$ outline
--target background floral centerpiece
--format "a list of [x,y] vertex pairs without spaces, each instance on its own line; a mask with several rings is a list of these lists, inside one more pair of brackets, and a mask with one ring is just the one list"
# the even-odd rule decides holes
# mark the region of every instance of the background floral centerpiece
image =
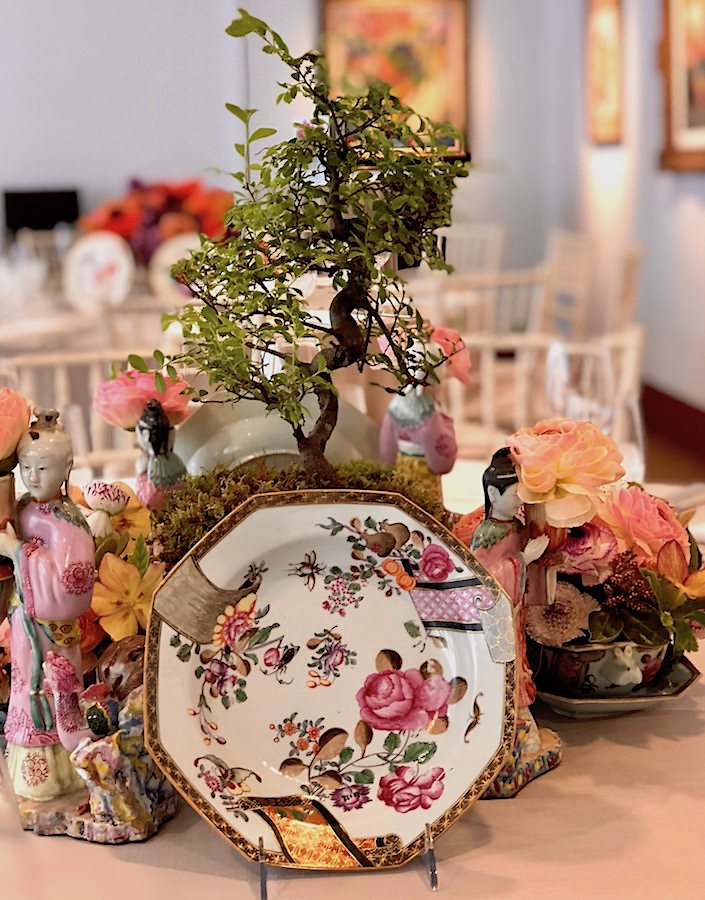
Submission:
[[79,220],[79,227],[85,231],[106,230],[116,233],[129,243],[138,261],[146,265],[161,242],[180,233],[199,232],[216,239],[225,235],[224,216],[232,205],[232,194],[222,189],[207,187],[199,180],[180,182],[160,182],[146,183],[136,179],[130,181],[126,195],[107,201]]

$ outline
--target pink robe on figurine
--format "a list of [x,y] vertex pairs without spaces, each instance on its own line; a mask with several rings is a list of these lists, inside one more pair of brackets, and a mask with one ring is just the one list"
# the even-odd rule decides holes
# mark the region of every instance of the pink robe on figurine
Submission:
[[[17,554],[15,576],[22,593],[21,602],[17,594],[12,598],[10,612],[12,669],[11,694],[5,732],[9,744],[24,747],[45,747],[59,742],[56,726],[56,711],[50,695],[43,696],[40,703],[48,705],[53,722],[49,728],[38,727],[33,721],[30,698],[33,676],[35,683],[45,654],[49,650],[67,658],[80,674],[81,670],[80,636],[77,619],[90,607],[95,573],[93,540],[85,520],[72,502],[64,497],[40,503],[26,494],[17,505],[18,536],[22,542]],[[32,778],[42,777],[42,765],[36,765]],[[32,634],[36,636],[33,650]]]

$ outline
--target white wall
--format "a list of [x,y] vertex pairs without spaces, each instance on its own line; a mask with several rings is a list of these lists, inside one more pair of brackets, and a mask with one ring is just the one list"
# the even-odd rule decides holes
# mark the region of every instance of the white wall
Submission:
[[657,60],[662,33],[661,0],[623,0],[625,48],[625,95],[624,140],[619,146],[597,149],[583,138],[580,180],[583,206],[583,227],[592,234],[598,246],[598,299],[614,295],[619,275],[618,266],[624,250],[632,243],[640,244],[644,252],[637,317],[645,327],[644,382],[698,408],[705,409],[705,354],[701,349],[705,331],[705,172],[684,174],[660,170],[658,161],[663,142],[663,88]]
[[[58,3],[41,0],[0,0],[0,189],[79,187],[85,210],[109,196],[122,194],[130,177],[176,179],[203,175],[208,166],[232,167],[231,146],[237,135],[236,122],[224,109],[225,101],[242,102],[244,79],[242,51],[224,32],[237,4],[220,0],[121,0],[62,0]],[[210,183],[219,183],[213,175],[206,176]]]

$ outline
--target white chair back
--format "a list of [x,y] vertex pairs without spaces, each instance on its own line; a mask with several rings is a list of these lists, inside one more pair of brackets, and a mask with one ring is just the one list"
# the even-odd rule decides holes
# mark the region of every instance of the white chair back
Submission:
[[545,265],[547,270],[547,302],[545,312],[544,330],[569,340],[581,340],[586,336],[594,263],[594,251],[591,239],[583,233],[557,230],[550,233]]
[[459,274],[474,272],[491,272],[500,270],[504,236],[502,225],[458,222],[438,229],[437,233],[442,242],[446,262]]
[[[42,353],[19,355],[0,360],[0,383],[20,391],[27,399],[31,406],[55,408],[59,410],[66,429],[72,437],[74,453],[74,466],[86,480],[100,476],[109,477],[132,474],[137,455],[132,434],[107,424],[92,408],[92,398],[100,383],[110,377],[113,369],[125,363],[119,351],[100,350],[68,353]],[[141,353],[148,360],[152,350]]]

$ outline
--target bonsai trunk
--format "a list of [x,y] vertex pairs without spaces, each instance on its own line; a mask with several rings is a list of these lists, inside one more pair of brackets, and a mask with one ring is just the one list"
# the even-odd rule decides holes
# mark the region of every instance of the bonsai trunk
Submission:
[[319,351],[311,362],[298,364],[305,366],[311,374],[318,373],[325,383],[315,390],[319,414],[310,432],[306,435],[300,425],[293,429],[303,467],[310,471],[319,471],[324,475],[333,475],[333,468],[325,457],[325,448],[337,423],[339,405],[332,379],[331,372],[354,364],[364,358],[367,348],[367,340],[363,330],[352,314],[354,310],[361,309],[366,311],[370,309],[367,295],[368,281],[367,276],[353,271],[348,285],[333,298],[330,307],[330,321],[333,340]]

